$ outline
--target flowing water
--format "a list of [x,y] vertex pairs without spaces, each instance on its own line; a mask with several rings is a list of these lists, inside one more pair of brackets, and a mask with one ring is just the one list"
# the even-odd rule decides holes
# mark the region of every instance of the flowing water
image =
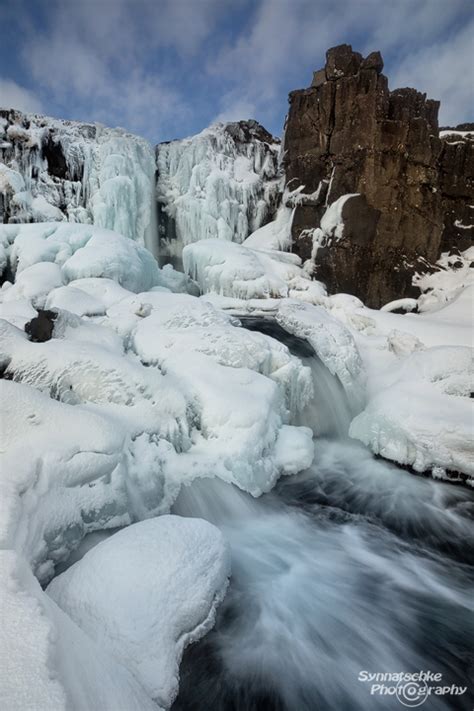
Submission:
[[[245,324],[281,339],[313,369],[315,399],[302,415],[302,423],[313,427],[316,437],[316,457],[311,468],[295,477],[283,477],[271,493],[256,499],[217,479],[198,480],[181,491],[173,513],[204,518],[219,526],[231,544],[232,580],[213,630],[201,641],[186,650],[181,668],[180,692],[173,711],[358,711],[423,706],[427,709],[473,709],[472,682],[474,678],[473,545],[474,496],[466,489],[414,475],[384,461],[375,459],[364,447],[348,439],[349,408],[341,387],[301,340],[290,337],[273,324],[253,321]],[[443,675],[427,683],[432,689],[427,699],[425,683],[399,684],[394,681],[359,681],[362,672],[392,673],[420,671]],[[436,694],[434,689],[449,685],[451,693]],[[452,685],[459,687],[457,696]]]

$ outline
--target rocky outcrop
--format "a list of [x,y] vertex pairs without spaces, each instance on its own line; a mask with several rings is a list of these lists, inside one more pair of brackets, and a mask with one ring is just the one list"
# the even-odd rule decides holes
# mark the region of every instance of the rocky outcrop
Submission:
[[447,251],[455,249],[462,251],[474,244],[474,124],[462,124],[454,129],[443,129],[440,133],[443,145],[439,161],[439,188],[443,198],[444,206],[444,226],[442,236],[441,251]]
[[[330,292],[345,291],[355,294],[371,306],[378,307],[395,298],[413,295],[412,274],[424,265],[435,261],[449,241],[454,238],[454,225],[469,218],[463,212],[468,193],[472,205],[472,154],[465,138],[455,150],[447,138],[440,138],[437,118],[439,105],[414,89],[404,88],[389,92],[387,78],[382,74],[383,62],[380,53],[374,52],[364,59],[347,44],[328,50],[324,69],[315,72],[311,88],[291,92],[285,133],[284,158],[287,185],[290,189],[305,186],[298,196],[292,228],[294,249],[303,259],[315,258],[317,278],[325,281]],[[321,230],[321,220],[331,204],[346,194],[361,194],[364,200],[353,197],[345,203],[342,225],[336,237]]]

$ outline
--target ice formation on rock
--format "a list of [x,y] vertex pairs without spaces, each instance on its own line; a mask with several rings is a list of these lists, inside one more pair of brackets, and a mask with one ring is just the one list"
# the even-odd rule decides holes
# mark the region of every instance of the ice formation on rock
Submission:
[[84,223],[115,230],[149,248],[153,253],[157,253],[156,227],[155,182],[155,162],[153,149],[147,141],[122,130],[107,128],[101,125],[66,121],[14,111],[0,110],[0,220],[6,223],[21,222],[65,221]]
[[159,206],[160,238],[163,254],[179,259],[183,245],[203,239],[218,238],[241,243],[253,232],[272,219],[279,197],[281,183],[278,164],[279,142],[255,121],[242,121],[237,123],[217,124],[190,138],[159,144],[157,148],[157,166],[158,170],[157,193]]
[[184,270],[198,283],[203,293],[209,293],[246,301],[252,299],[280,299],[291,296],[309,301],[317,300],[326,293],[323,285],[316,281],[312,281],[308,273],[301,264],[301,259],[296,255],[271,249],[256,249],[219,239],[207,239],[185,246],[182,253]]
[[201,638],[214,624],[217,607],[224,597],[230,573],[230,561],[223,535],[214,525],[200,519],[165,515],[129,526],[99,544],[48,586],[47,592],[80,628],[105,651],[131,671],[150,697],[166,708],[170,707],[178,692],[179,665],[185,646]]

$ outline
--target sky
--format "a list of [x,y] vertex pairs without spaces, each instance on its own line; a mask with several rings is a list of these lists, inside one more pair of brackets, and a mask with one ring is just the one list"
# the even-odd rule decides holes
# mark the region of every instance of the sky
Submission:
[[65,118],[123,127],[156,143],[195,134],[213,122],[254,118],[276,135],[282,135],[289,91],[311,85],[312,72],[324,65],[325,50],[344,41],[365,55],[374,50],[381,50],[390,87],[412,86],[441,101],[440,125],[451,125],[474,120],[474,5],[471,0],[0,0],[0,106]]

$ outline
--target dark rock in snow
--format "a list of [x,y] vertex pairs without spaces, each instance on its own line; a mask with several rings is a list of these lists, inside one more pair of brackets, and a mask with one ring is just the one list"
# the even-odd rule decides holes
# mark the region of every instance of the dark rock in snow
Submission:
[[32,320],[25,324],[24,330],[29,336],[31,341],[36,342],[43,342],[51,340],[54,328],[54,323],[57,317],[57,313],[50,310],[38,310],[38,316],[33,318]]
[[48,164],[48,170],[49,174],[66,181],[69,177],[67,164],[60,141],[57,139],[55,140],[51,131],[47,135],[42,146],[42,153]]

